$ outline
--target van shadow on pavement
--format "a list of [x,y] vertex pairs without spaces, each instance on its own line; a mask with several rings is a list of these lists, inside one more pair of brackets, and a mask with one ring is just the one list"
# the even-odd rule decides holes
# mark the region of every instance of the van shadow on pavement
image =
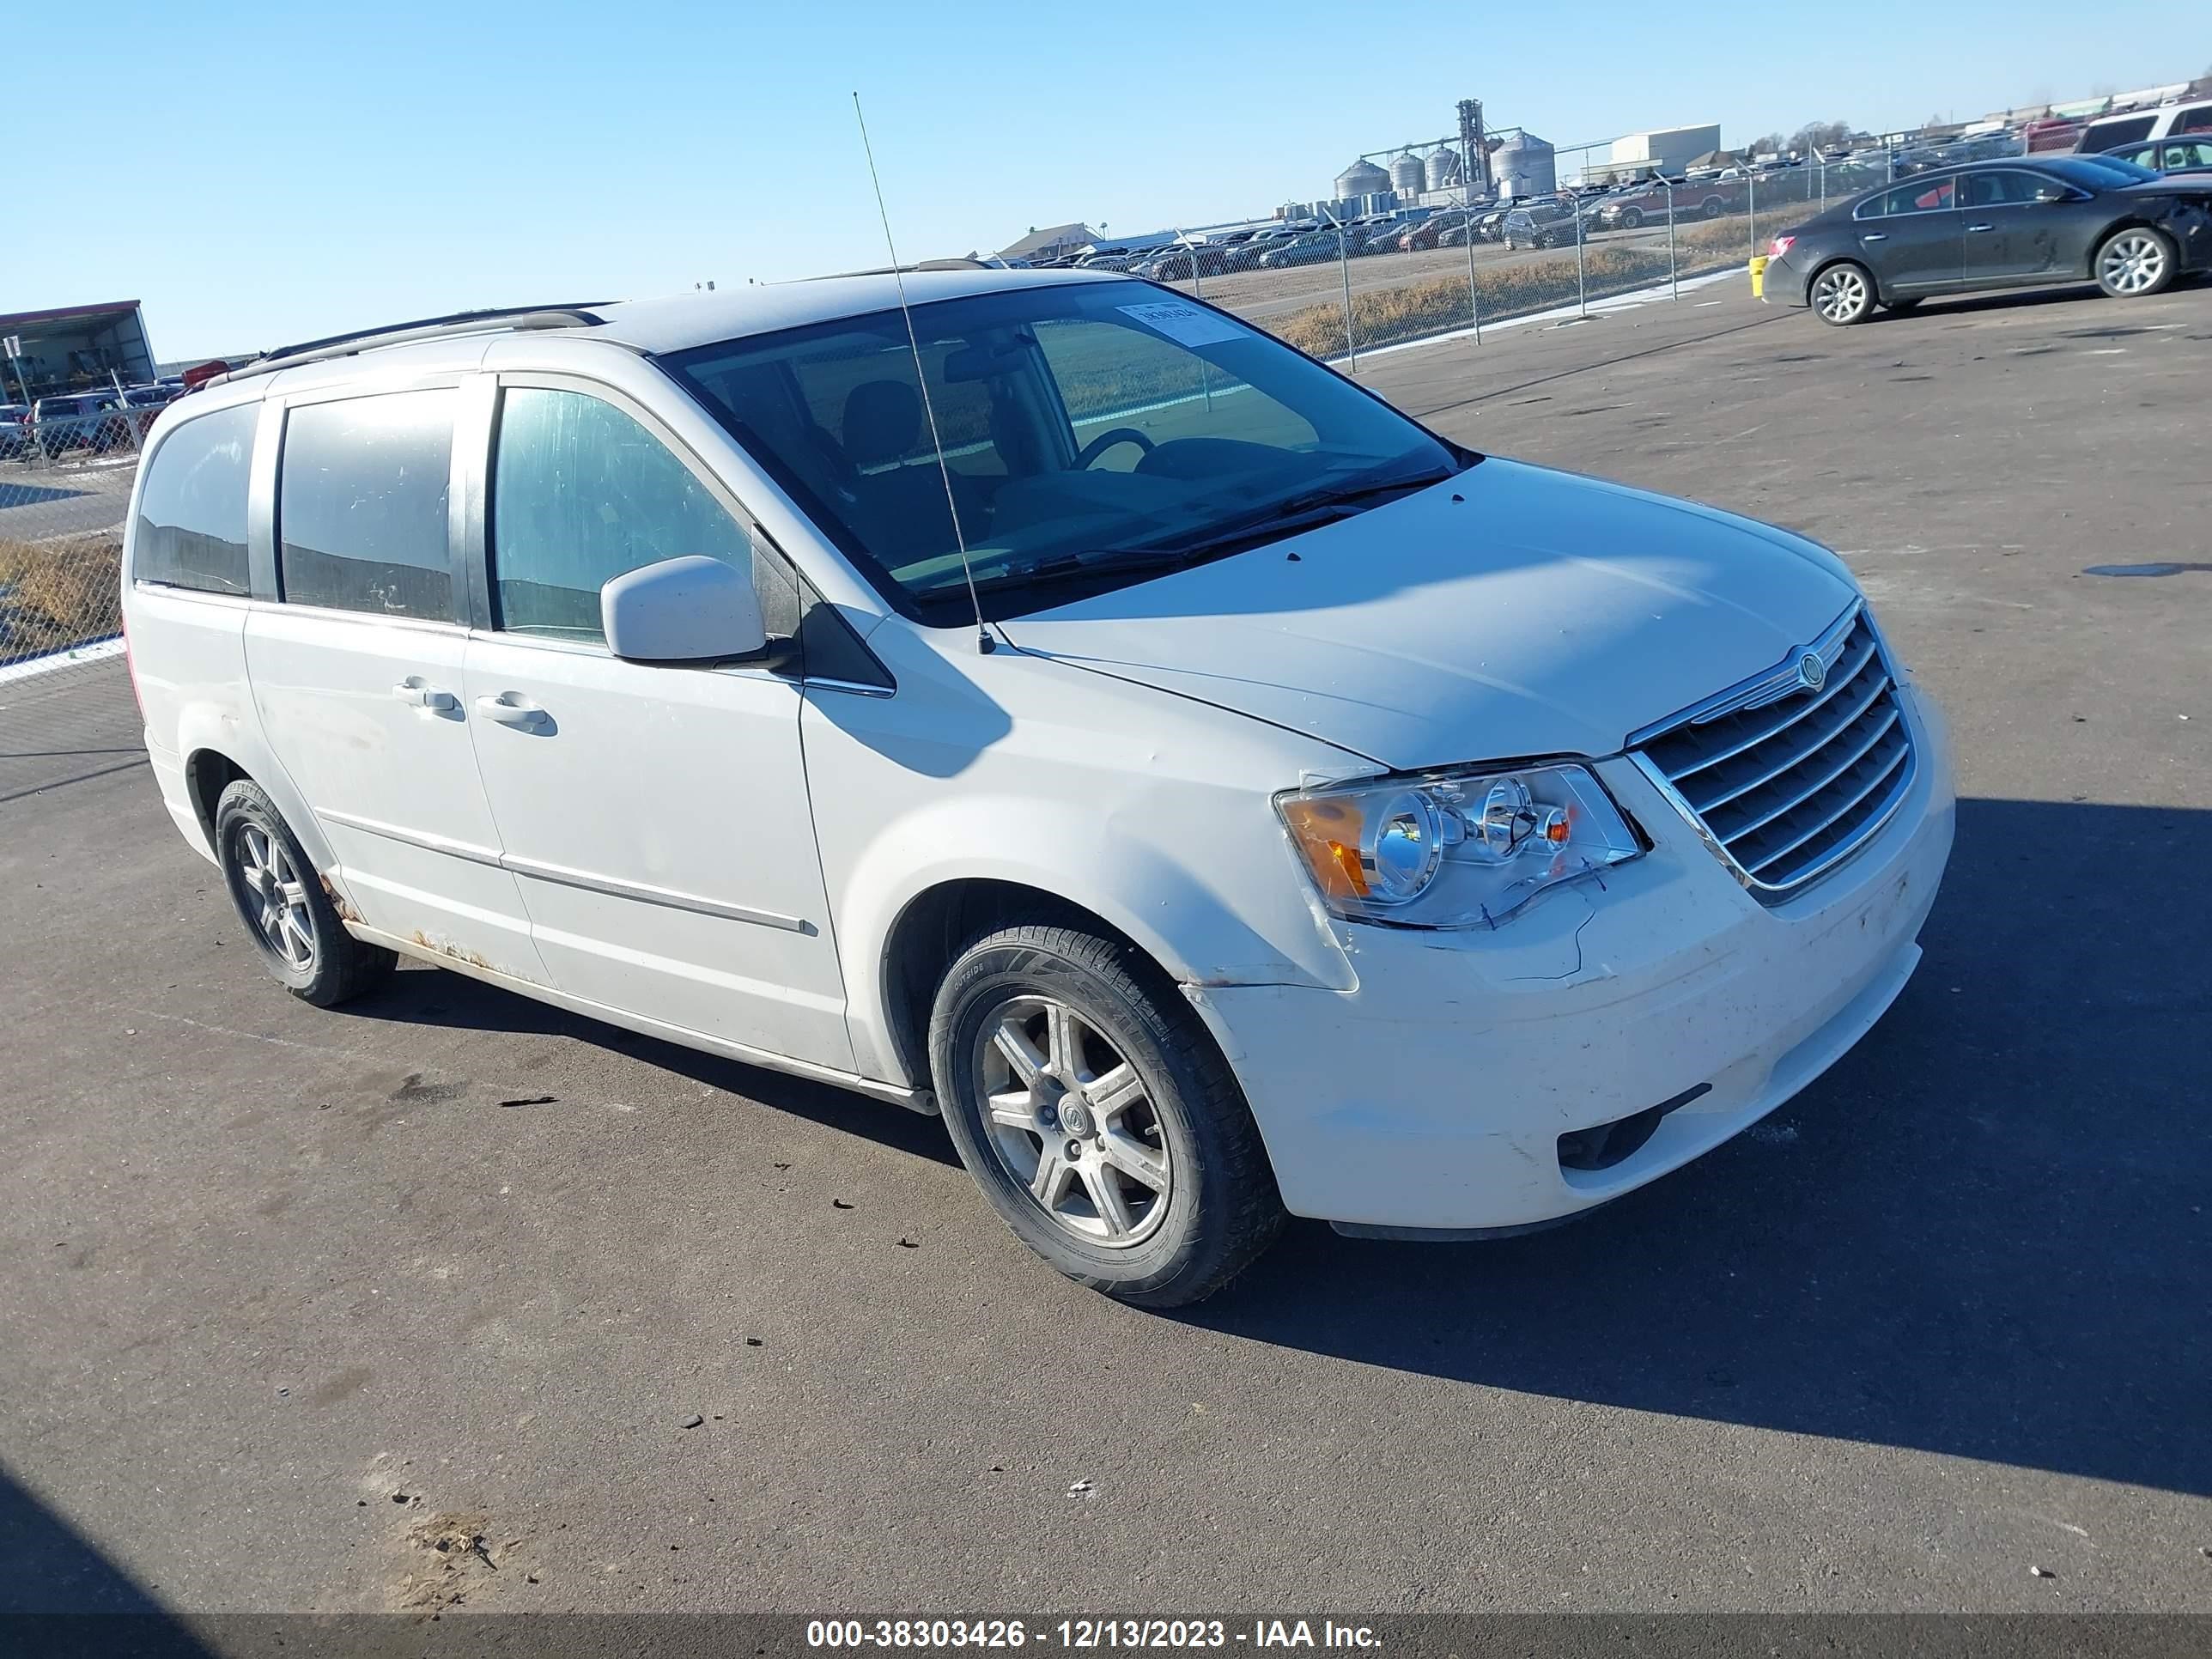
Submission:
[[1965,799],[1954,853],[1914,981],[1872,1034],[1825,1077],[1750,1133],[1571,1227],[1477,1246],[1379,1244],[1303,1224],[1229,1292],[1189,1314],[1195,1324],[1264,1342],[1524,1393],[1931,1451],[2201,1494],[2212,1493],[2212,1437],[2203,1431],[2212,1170],[2212,811]]

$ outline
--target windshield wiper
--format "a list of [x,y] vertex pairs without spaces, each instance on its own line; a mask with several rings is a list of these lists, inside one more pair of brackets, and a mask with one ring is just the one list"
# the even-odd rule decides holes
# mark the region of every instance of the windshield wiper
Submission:
[[1379,496],[1425,488],[1455,475],[1456,469],[1437,468],[1401,477],[1318,487],[1222,522],[1193,540],[1110,544],[1056,556],[997,577],[977,575],[978,592],[998,594],[1053,588],[1099,580],[1115,581],[1126,575],[1180,568],[1351,516],[1344,510]]
[[1273,540],[1349,516],[1344,510],[1381,496],[1425,489],[1455,475],[1455,468],[1433,468],[1410,476],[1317,487],[1220,522],[1194,539],[1164,544],[1153,543],[1095,550],[1097,554],[1136,556],[1168,551],[1187,561],[1213,556]]

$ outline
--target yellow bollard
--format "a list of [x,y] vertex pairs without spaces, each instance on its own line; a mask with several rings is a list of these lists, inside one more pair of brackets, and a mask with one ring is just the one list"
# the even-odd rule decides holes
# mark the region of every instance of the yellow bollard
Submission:
[[1753,256],[1748,263],[1753,297],[1763,299],[1764,275],[1769,258],[1765,256]]

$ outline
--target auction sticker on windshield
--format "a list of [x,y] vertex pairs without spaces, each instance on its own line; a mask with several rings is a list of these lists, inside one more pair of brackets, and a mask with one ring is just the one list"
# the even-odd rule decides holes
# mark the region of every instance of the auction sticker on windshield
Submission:
[[1189,306],[1173,302],[1151,302],[1118,307],[1119,310],[1184,346],[1196,347],[1241,338],[1240,330],[1226,319]]

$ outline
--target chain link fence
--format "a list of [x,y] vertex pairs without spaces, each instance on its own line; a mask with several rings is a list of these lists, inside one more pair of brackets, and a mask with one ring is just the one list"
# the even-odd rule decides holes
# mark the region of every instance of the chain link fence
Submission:
[[30,404],[0,405],[0,686],[112,656],[120,650],[119,568],[123,529],[143,438],[159,410],[159,401],[136,402],[122,392],[43,398]]
[[[1177,228],[1174,244],[1144,255],[1104,257],[1087,263],[1129,271],[1203,298],[1322,358],[1357,369],[1360,353],[1388,346],[1480,331],[1485,325],[1552,313],[1587,316],[1592,307],[1633,295],[1674,295],[1684,283],[1741,269],[1780,232],[1863,191],[1967,156],[1922,148],[1881,147],[1780,167],[1743,163],[1698,170],[1698,176],[1615,181],[1608,149],[1583,145],[1553,151],[1557,188],[1502,201],[1462,192],[1457,204],[1358,217],[1342,216],[1334,204],[1317,204],[1310,217]],[[1973,145],[1975,156],[2020,153],[2016,137],[1999,134]],[[1460,178],[1483,176],[1463,161],[1453,171]]]

